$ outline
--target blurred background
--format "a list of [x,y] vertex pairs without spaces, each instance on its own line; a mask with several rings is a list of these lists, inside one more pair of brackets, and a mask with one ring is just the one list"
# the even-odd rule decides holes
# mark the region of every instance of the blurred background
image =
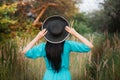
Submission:
[[[42,80],[43,74],[44,76],[45,66],[44,59],[40,58],[33,60],[23,57],[25,56],[21,54],[21,52],[26,45],[34,38],[41,29],[42,24],[44,20],[48,17],[53,15],[57,15],[64,16],[69,22],[71,26],[72,27],[76,29],[76,31],[77,31],[88,39],[94,44],[94,48],[88,53],[83,54],[81,53],[71,53],[70,60],[70,71],[72,76],[72,80],[120,80],[120,26],[120,1],[118,0],[0,0],[0,80]],[[79,40],[72,36],[71,35],[69,39],[78,41]],[[41,42],[46,41],[43,39],[37,43]]]

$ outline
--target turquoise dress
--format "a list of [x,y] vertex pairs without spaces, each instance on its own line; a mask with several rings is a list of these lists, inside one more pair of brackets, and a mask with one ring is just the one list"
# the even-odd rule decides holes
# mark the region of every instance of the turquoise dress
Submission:
[[71,77],[69,69],[69,60],[70,52],[80,52],[85,53],[91,50],[90,49],[87,45],[86,45],[82,43],[68,40],[66,40],[64,44],[64,49],[62,55],[62,59],[61,68],[59,72],[58,73],[54,72],[54,71],[51,66],[50,66],[47,58],[46,55],[45,47],[46,43],[41,43],[36,46],[35,46],[26,53],[25,56],[29,58],[34,59],[42,57],[44,58],[46,65],[46,70],[44,75],[43,80],[71,80]]

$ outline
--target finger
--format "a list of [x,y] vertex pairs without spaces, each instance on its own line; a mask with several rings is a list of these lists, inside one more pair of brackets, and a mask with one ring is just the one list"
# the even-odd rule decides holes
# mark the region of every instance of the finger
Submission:
[[42,34],[45,35],[46,35],[48,31],[46,31]]
[[66,25],[66,29],[70,30],[71,28],[67,26]]
[[67,27],[69,26],[64,26]]
[[67,25],[65,28],[69,28]]
[[71,30],[69,29],[71,28],[67,27],[64,29],[69,32]]
[[41,31],[45,32],[46,30],[46,28]]
[[65,30],[68,31],[68,29],[69,28],[65,27]]
[[68,29],[68,26],[66,26],[65,29]]
[[70,32],[70,30],[66,29],[65,29],[69,34]]
[[46,30],[47,29],[44,29],[40,32],[44,33]]

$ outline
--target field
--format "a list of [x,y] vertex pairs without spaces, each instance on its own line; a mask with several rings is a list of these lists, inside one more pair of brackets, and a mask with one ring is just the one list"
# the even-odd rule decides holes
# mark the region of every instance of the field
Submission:
[[[88,53],[71,53],[70,60],[70,69],[72,77],[72,80],[120,80],[120,41],[119,35],[117,34],[112,35],[100,34],[94,33],[96,34],[89,35],[85,35],[89,40],[93,42],[94,46],[94,48]],[[22,38],[16,37],[15,39],[7,41],[6,43],[0,45],[0,80],[42,80],[42,78],[44,74],[45,68],[45,64],[43,58],[41,58],[33,60],[26,58],[21,53],[22,50],[25,46],[27,44],[31,41],[32,38]],[[79,41],[73,37],[69,39],[71,39]]]

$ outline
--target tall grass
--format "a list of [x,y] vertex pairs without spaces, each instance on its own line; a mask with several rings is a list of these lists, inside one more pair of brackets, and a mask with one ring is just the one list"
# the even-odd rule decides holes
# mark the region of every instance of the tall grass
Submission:
[[[88,38],[92,39],[93,45],[94,43],[94,48],[87,54],[75,53],[71,53],[70,60],[70,69],[72,77],[72,80],[119,80],[120,78],[120,60],[119,62],[120,56],[120,39],[118,36],[118,34],[114,34],[114,36],[110,37],[107,35],[93,34],[91,37],[89,34]],[[12,40],[9,41],[1,45],[0,46],[0,80],[42,80],[43,75],[45,70],[45,66],[44,59],[42,58],[40,58],[33,60],[26,58],[22,55],[20,53],[25,45],[26,45],[30,42],[32,38],[21,38],[17,37],[16,39]],[[76,40],[75,38],[74,40]]]
[[91,74],[91,76],[93,79],[94,80],[119,80],[120,78],[120,60],[119,62],[120,54],[120,37],[119,39],[118,34],[114,34],[112,37],[108,35],[106,35],[104,39],[99,42],[99,45],[95,45],[94,43],[95,47],[92,52],[92,56],[91,60],[92,58],[91,62],[92,62],[88,68],[87,66],[87,68]]
[[44,72],[42,71],[46,68],[45,67],[43,59],[31,60],[24,57],[25,56],[21,54],[21,52],[24,46],[28,44],[29,43],[31,39],[30,38],[20,39],[22,38],[17,38],[13,40],[11,40],[9,41],[0,46],[0,80],[41,80]]

